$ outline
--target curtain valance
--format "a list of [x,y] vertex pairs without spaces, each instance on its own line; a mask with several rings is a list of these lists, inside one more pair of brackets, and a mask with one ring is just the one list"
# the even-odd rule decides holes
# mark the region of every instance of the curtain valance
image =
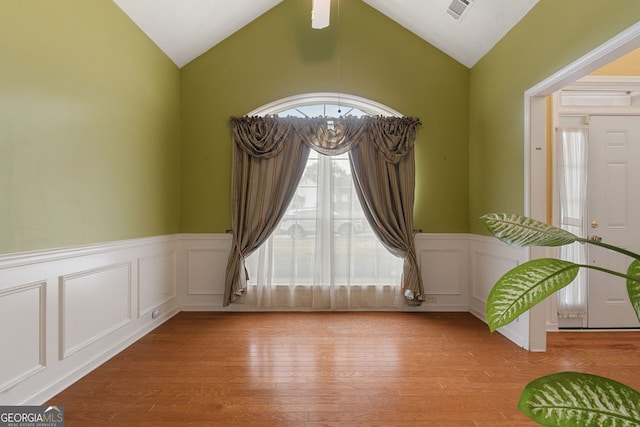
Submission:
[[420,123],[419,119],[411,117],[395,117],[367,116],[359,117],[349,116],[337,118],[325,117],[303,118],[298,117],[258,116],[231,117],[231,122],[235,140],[239,147],[253,157],[260,158],[271,158],[279,154],[285,143],[291,143],[292,139],[308,144],[313,149],[322,154],[331,156],[345,153],[361,142],[373,143],[388,163],[397,163],[411,151],[415,138],[416,128]]
[[289,139],[292,129],[292,122],[285,122],[281,120],[276,116],[266,116],[262,117],[252,116],[244,116],[239,118],[233,117],[230,120],[236,144],[251,156],[257,158],[263,158],[267,159],[278,155],[286,143]]

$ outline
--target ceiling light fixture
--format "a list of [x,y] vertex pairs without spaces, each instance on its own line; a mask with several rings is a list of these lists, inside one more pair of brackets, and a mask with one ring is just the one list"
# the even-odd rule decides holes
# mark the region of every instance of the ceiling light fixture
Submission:
[[325,28],[329,26],[330,18],[330,10],[331,0],[312,0],[312,14],[311,12],[312,28],[315,29],[321,29]]

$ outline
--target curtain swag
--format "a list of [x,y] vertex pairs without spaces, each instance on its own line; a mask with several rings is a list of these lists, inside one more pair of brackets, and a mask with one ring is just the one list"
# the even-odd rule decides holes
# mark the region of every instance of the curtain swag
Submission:
[[361,117],[348,116],[339,118],[321,117],[308,118],[269,116],[245,116],[230,118],[236,144],[254,158],[271,158],[278,155],[293,135],[298,139],[323,155],[339,155],[349,151],[362,141],[368,141],[374,144],[389,163],[397,163],[410,152],[413,147],[417,126],[421,124],[418,118],[404,117],[365,116]]
[[419,273],[413,238],[413,213],[415,178],[414,144],[417,126],[421,124],[419,119],[411,117],[351,116],[337,118],[323,117],[308,118],[268,116],[244,116],[230,118],[234,139],[232,191],[232,211],[233,249],[230,254],[226,273],[224,306],[232,302],[246,289],[247,275],[244,260],[271,235],[284,215],[302,177],[310,149],[332,156],[349,152],[350,162],[356,192],[368,221],[378,238],[391,253],[404,259],[402,286],[410,304],[419,305],[424,298],[422,281]]

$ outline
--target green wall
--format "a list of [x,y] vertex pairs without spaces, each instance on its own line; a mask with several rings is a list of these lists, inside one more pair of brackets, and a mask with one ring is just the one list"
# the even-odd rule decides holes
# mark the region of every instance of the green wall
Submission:
[[338,20],[338,3],[334,0],[330,28],[319,30],[310,29],[310,1],[286,0],[285,1],[186,66],[181,71],[182,97],[181,125],[182,137],[182,232],[222,232],[231,227],[230,191],[231,187],[231,133],[228,123],[229,117],[243,115],[271,101],[298,94],[313,92],[342,92],[367,98],[382,103],[406,115],[419,117],[423,124],[419,129],[416,144],[416,166],[417,170],[415,224],[425,232],[468,232],[468,116],[469,70],[359,0],[341,0]]
[[640,0],[541,0],[535,8],[480,61],[471,69],[470,90],[470,164],[469,168],[470,188],[469,230],[473,233],[482,234],[486,232],[477,217],[489,212],[524,212],[524,92],[546,78],[578,59],[637,22],[640,15]]
[[337,2],[333,3],[331,27],[321,31],[311,29],[307,1],[285,1],[180,70],[111,1],[45,0],[1,2],[0,11],[0,254],[182,232],[222,232],[230,227],[231,138],[228,117],[246,113],[269,102],[292,95],[311,92],[342,92],[368,98],[422,120],[416,145],[417,177],[415,223],[426,232],[469,232],[485,234],[476,217],[491,211],[522,212],[524,195],[523,138],[523,92],[638,21],[640,3],[636,0],[543,0],[470,71],[359,0],[341,0],[339,23]]
[[3,1],[0,6],[0,206],[0,254],[172,233],[179,232],[179,117],[180,71],[136,26],[112,1],[60,0]]

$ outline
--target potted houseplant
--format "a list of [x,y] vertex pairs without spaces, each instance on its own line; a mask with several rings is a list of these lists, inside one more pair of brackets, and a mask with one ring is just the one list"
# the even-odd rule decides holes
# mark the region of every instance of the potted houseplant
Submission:
[[[628,293],[636,314],[640,320],[640,255],[612,245],[579,237],[562,229],[520,215],[491,213],[483,216],[479,219],[495,237],[513,246],[560,246],[577,242],[596,245],[627,255],[633,259],[626,272],[613,271],[594,265],[578,264],[568,261],[552,258],[536,259],[519,265],[502,276],[490,291],[486,306],[486,318],[491,332],[509,323],[525,312],[574,280],[580,268],[592,268],[626,279]],[[574,372],[561,372],[536,379],[528,384],[522,392],[519,402],[519,409],[530,418],[544,426],[640,426],[640,392],[616,381],[596,375]]]

